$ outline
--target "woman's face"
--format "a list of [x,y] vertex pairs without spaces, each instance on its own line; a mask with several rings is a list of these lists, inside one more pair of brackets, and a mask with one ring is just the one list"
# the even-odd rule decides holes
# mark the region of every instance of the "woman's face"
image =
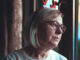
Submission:
[[40,46],[45,47],[49,48],[47,47],[55,48],[58,44],[61,39],[62,34],[62,30],[60,26],[63,24],[62,19],[62,18],[59,14],[59,16],[53,19],[48,21],[49,22],[45,22],[38,27],[38,34],[37,32],[38,36],[38,40],[40,44]]

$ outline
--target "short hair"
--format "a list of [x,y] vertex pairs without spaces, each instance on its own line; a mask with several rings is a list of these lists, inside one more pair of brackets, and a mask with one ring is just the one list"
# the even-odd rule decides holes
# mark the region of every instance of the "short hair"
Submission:
[[[40,24],[41,22],[43,22],[43,21],[48,21],[48,20],[51,20],[55,18],[60,15],[62,16],[62,13],[60,11],[53,8],[43,8],[43,9],[39,10],[36,11],[36,12],[34,12],[33,16],[31,18],[30,20],[28,31],[25,29],[24,35],[25,35],[24,37],[26,38],[29,38],[27,41],[28,43],[27,43],[28,45],[32,45],[33,47],[37,48],[37,47],[40,47],[40,45],[39,42],[38,42],[37,37],[35,35],[37,31],[38,24]],[[27,35],[27,36],[26,36]],[[26,40],[26,39],[25,40]]]

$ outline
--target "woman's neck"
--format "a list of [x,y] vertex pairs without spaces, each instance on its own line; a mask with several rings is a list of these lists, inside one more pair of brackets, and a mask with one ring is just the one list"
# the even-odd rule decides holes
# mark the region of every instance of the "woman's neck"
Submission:
[[25,49],[26,53],[30,56],[34,58],[39,58],[37,59],[43,58],[47,56],[48,56],[48,50],[40,48],[37,48],[29,47]]
[[40,49],[36,48],[38,49],[34,48],[33,51],[33,52],[32,56],[38,58],[43,58],[47,56],[48,56],[48,51],[43,50],[45,49]]

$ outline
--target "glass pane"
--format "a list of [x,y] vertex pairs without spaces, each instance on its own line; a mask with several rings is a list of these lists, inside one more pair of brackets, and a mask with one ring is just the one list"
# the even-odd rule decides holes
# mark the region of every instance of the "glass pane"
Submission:
[[79,7],[78,14],[79,12],[78,17],[78,40],[80,40],[80,34],[79,36],[80,32],[80,0],[79,1]]
[[75,60],[75,0],[73,0],[73,60]]
[[78,12],[78,60],[80,60],[80,0],[79,0],[78,9],[79,9]]

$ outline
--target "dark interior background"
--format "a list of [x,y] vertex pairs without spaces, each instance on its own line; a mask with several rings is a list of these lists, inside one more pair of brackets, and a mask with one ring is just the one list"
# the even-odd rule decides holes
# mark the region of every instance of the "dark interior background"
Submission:
[[[64,2],[62,3],[61,7],[61,10],[64,15],[63,22],[64,20],[64,23],[67,27],[67,31],[64,33],[61,41],[58,48],[58,52],[67,57],[69,59],[67,60],[72,60],[72,54],[73,56],[72,49],[72,21],[73,23],[72,17],[72,13],[73,15],[72,10],[72,6],[73,8],[72,4],[72,0],[59,0]],[[5,19],[5,15],[4,17],[5,13],[5,9],[6,7],[7,11],[6,10],[7,14],[9,20],[5,22],[7,22],[9,27],[8,26],[8,30],[9,30],[11,22],[10,18],[11,19],[10,17],[12,16],[9,14],[12,9],[11,7],[12,5],[11,4],[13,0],[9,1],[11,0],[1,0],[0,3],[0,58],[1,60],[3,56],[4,58],[4,48],[5,44],[4,41],[5,43],[4,37],[5,39],[4,35],[5,35],[4,31]],[[33,0],[24,0],[22,1],[23,3],[23,27],[25,23],[25,22],[29,20],[30,16],[33,12]],[[39,3],[38,1],[37,4]],[[24,43],[24,41],[22,42]],[[24,44],[22,45],[24,46]],[[24,30],[24,27],[23,28]]]

